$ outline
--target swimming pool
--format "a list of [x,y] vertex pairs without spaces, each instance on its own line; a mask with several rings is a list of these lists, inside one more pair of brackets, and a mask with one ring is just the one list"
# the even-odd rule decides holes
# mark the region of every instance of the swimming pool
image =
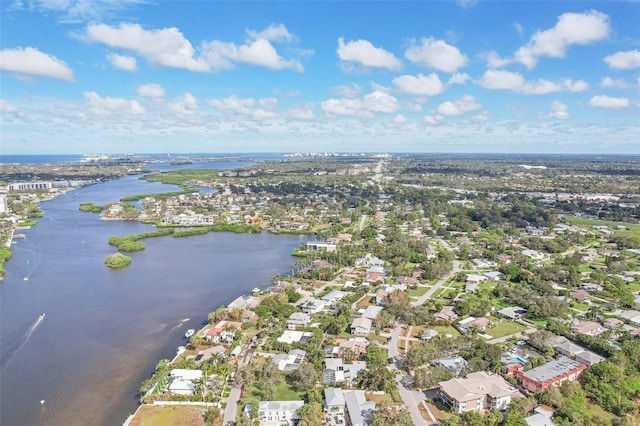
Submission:
[[518,356],[514,356],[513,358],[519,363],[524,366],[526,364],[526,360]]

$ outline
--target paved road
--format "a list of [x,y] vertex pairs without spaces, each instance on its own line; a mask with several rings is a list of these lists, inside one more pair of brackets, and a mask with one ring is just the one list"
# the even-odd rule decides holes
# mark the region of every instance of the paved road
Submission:
[[[411,391],[403,384],[402,380],[405,376],[400,373],[399,368],[402,362],[402,357],[398,351],[398,347],[402,326],[398,321],[395,325],[390,335],[388,346],[388,357],[395,361],[389,367],[392,371],[397,372],[396,379],[398,386],[399,393],[405,406],[407,407],[411,415],[412,420],[415,425],[426,425],[437,424],[437,422],[429,422],[424,419],[420,413],[418,406],[426,398],[422,392],[416,391]],[[455,274],[460,271],[460,262],[454,259],[452,270],[433,285],[427,292],[411,304],[414,306],[421,306],[427,300],[446,282]],[[441,240],[441,244],[448,250],[452,250],[445,241]]]
[[[223,424],[225,426],[235,424],[235,421],[240,400],[241,392],[241,386],[234,384],[228,397],[226,403],[226,408],[224,409]],[[256,347],[254,343],[251,343],[245,354],[238,364],[238,369],[242,368],[250,362]]]

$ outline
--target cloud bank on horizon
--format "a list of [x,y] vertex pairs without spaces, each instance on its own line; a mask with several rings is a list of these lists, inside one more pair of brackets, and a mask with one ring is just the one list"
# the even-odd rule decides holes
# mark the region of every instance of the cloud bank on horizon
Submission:
[[603,2],[299,2],[149,2],[142,0],[68,0],[64,1],[20,0],[0,4],[3,32],[0,47],[2,153],[239,152],[290,151],[614,153],[640,154],[640,3],[635,1]]

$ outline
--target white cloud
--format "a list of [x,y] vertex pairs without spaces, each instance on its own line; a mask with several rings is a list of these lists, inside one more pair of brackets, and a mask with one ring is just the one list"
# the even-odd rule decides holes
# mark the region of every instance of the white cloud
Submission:
[[439,105],[436,111],[437,115],[444,116],[452,116],[461,115],[474,110],[478,110],[482,108],[482,106],[473,96],[469,95],[465,95],[460,99],[452,102],[450,101],[445,102]]
[[35,77],[47,77],[65,81],[73,81],[73,72],[65,63],[54,56],[42,52],[36,48],[30,47],[23,48],[19,47],[14,49],[4,49],[0,51],[0,70],[12,72],[22,76]]
[[596,95],[591,98],[589,102],[589,106],[594,107],[598,107],[610,109],[621,109],[626,108],[631,105],[629,99],[625,98],[611,97],[604,95]]
[[107,97],[102,97],[95,92],[83,92],[83,94],[89,109],[93,114],[100,115],[108,115],[121,113],[128,114],[133,114],[140,115],[145,113],[145,109],[135,100],[128,100],[123,98]]
[[621,69],[625,70],[629,69],[640,68],[640,51],[636,49],[630,51],[620,52],[610,55],[604,58],[604,60],[611,68],[616,69]]
[[3,99],[0,99],[0,114],[7,115],[16,118],[25,118],[25,112],[11,103]]
[[442,123],[443,122],[445,117],[441,115],[429,115],[424,117],[423,121],[428,124],[434,126]]
[[198,101],[191,93],[187,92],[181,97],[167,104],[168,109],[174,114],[181,116],[192,116],[197,112],[198,108]]
[[147,0],[31,0],[24,2],[19,0],[15,0],[8,9],[12,10],[35,11],[48,15],[54,14],[59,22],[66,23],[76,23],[102,20],[103,21],[120,12],[141,3],[147,3]]
[[133,72],[138,70],[136,58],[131,56],[115,54],[116,53],[112,53],[108,55],[109,62],[116,68],[124,71],[128,71]]
[[565,79],[562,83],[563,88],[568,91],[573,93],[585,91],[589,89],[589,84],[583,80],[579,80],[575,81],[569,79]]
[[483,54],[482,55],[487,62],[487,66],[490,68],[502,68],[514,61],[512,59],[504,58],[500,57],[498,53],[494,51],[490,51]]
[[153,65],[203,72],[210,70],[209,66],[200,58],[194,58],[195,50],[191,44],[176,27],[153,30],[145,30],[138,24],[121,23],[117,28],[104,24],[89,24],[82,38],[92,42],[102,43],[110,47],[132,51],[144,58]]
[[214,41],[206,44],[206,51],[205,56],[209,64],[216,70],[233,68],[232,62],[242,62],[258,66],[262,66],[274,70],[291,69],[300,72],[304,70],[302,64],[296,59],[286,60],[279,56],[276,50],[268,40],[264,39],[259,39],[248,44],[237,46],[233,43],[229,43]]
[[439,77],[435,72],[427,76],[420,74],[416,76],[410,75],[404,75],[394,78],[392,82],[395,84],[400,92],[416,96],[433,96],[441,94],[444,90],[445,87]]
[[359,97],[362,92],[362,88],[357,84],[353,84],[348,86],[336,86],[332,88],[332,93],[337,96],[348,98],[355,98]]
[[408,123],[408,119],[402,114],[397,114],[391,121],[392,123],[397,124],[404,124]]
[[515,61],[520,62],[528,68],[533,68],[541,57],[561,58],[565,57],[567,50],[573,45],[587,45],[607,38],[610,32],[609,16],[595,10],[582,13],[566,13],[559,16],[556,25],[549,29],[536,32],[526,46],[521,47],[515,54]]
[[265,98],[261,99],[245,98],[240,98],[236,95],[232,95],[222,99],[213,99],[209,101],[210,105],[222,112],[229,115],[240,114],[247,116],[255,120],[262,120],[276,117],[276,111],[278,104],[277,98]]
[[514,22],[513,27],[514,25],[514,28],[519,35],[523,35],[524,31],[523,25],[518,22]]
[[551,111],[548,117],[553,118],[560,119],[564,120],[569,118],[568,106],[565,104],[557,100],[552,102],[550,107]]
[[383,92],[378,91],[374,91],[364,97],[364,106],[368,111],[374,112],[393,113],[399,109],[399,105],[398,101],[395,97]]
[[341,98],[339,99],[331,98],[326,100],[321,103],[321,108],[324,113],[330,115],[353,115],[357,113],[362,107],[362,102],[358,99]]
[[251,39],[260,39],[260,38],[275,42],[291,42],[295,39],[294,35],[289,32],[283,24],[272,24],[262,31],[247,30],[247,33]]
[[575,80],[567,79],[557,82],[541,79],[530,81],[526,81],[523,76],[519,73],[502,70],[495,70],[491,69],[486,71],[478,83],[482,87],[495,90],[508,90],[515,93],[519,93],[527,95],[541,95],[558,92],[566,91],[575,93],[586,90],[590,87],[584,80]]
[[450,78],[447,84],[449,85],[456,84],[464,84],[469,80],[472,78],[466,73],[454,73]]
[[147,85],[142,85],[137,88],[138,95],[146,98],[157,99],[163,99],[165,96],[165,90],[161,85],[157,84],[145,84]]
[[478,2],[478,0],[456,0],[457,5],[463,8],[470,8],[475,6]]
[[[274,70],[290,69],[299,72],[303,72],[304,68],[298,59],[286,59],[280,56],[271,42],[289,42],[294,40],[294,36],[290,34],[283,24],[273,25],[260,32],[250,30],[246,31],[251,38],[244,44],[237,45],[232,42],[224,42],[216,40],[202,43],[203,57],[209,65],[216,70],[232,69],[235,61],[268,68]],[[305,55],[311,52],[305,50]]]
[[623,89],[628,88],[630,87],[628,83],[622,79],[613,79],[610,77],[603,77],[600,83],[600,87],[607,88],[614,88]]
[[449,73],[454,73],[460,68],[466,66],[468,62],[468,58],[460,52],[458,48],[445,42],[444,40],[436,40],[432,37],[428,38],[423,38],[420,45],[414,44],[405,51],[405,57],[413,63],[422,66]]
[[337,53],[340,60],[358,65],[367,68],[386,68],[392,70],[398,70],[402,67],[402,63],[393,54],[382,48],[376,47],[369,41],[361,39],[345,43],[343,37],[338,38],[338,46]]
[[285,114],[289,118],[300,120],[312,120],[316,118],[314,111],[314,104],[299,104],[301,105],[296,105],[289,109]]
[[489,89],[496,89],[509,90],[515,92],[521,91],[525,83],[524,77],[521,74],[504,70],[487,70],[479,82],[480,86]]

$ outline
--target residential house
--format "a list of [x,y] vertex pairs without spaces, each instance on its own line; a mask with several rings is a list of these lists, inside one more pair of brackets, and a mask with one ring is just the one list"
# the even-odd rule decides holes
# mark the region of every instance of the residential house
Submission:
[[488,318],[484,317],[474,318],[476,317],[469,317],[457,323],[457,327],[461,333],[465,334],[469,332],[470,330],[474,329],[478,331],[484,331],[493,324]]
[[369,253],[368,253],[362,258],[357,258],[354,263],[356,267],[365,266],[365,267],[374,266],[380,266],[380,267],[384,266],[384,261],[380,259],[375,256],[373,256]]
[[366,348],[368,347],[369,343],[368,339],[362,338],[351,338],[348,340],[343,340],[339,341],[338,345],[340,353],[344,355],[348,350],[352,354],[358,358],[362,358],[366,352]]
[[205,333],[205,339],[214,343],[231,344],[235,337],[237,331],[242,329],[242,322],[228,321],[223,320],[219,322]]
[[514,387],[500,376],[481,371],[472,373],[465,378],[455,378],[439,383],[439,395],[443,402],[452,407],[453,411],[458,414],[469,411],[473,411],[482,413],[486,410],[504,410],[514,400],[523,398],[523,395]]
[[300,304],[300,307],[303,312],[311,315],[322,311],[325,309],[326,303],[324,300],[315,298],[308,298]]
[[567,380],[574,381],[578,379],[587,366],[565,356],[561,357],[526,372],[515,373],[523,387],[531,392],[540,392],[548,387],[559,384]]
[[511,320],[517,320],[521,318],[527,314],[527,310],[523,308],[516,306],[507,307],[497,311],[497,315],[504,318]]
[[324,366],[323,373],[323,383],[329,385],[335,385],[336,383],[345,382],[349,387],[360,372],[366,368],[366,362],[362,361],[354,361],[350,364],[345,364],[342,358],[325,358],[323,361]]
[[360,317],[353,320],[352,325],[351,323],[350,330],[351,334],[355,335],[364,336],[368,335],[371,331],[372,327],[372,320],[368,318],[364,317]]
[[289,425],[294,426],[301,417],[296,413],[304,405],[304,401],[300,400],[296,400],[294,401],[260,401],[259,404],[258,415],[260,426],[274,426]]
[[338,290],[334,290],[321,297],[321,301],[322,300],[325,302],[325,306],[334,307],[336,306],[339,301],[350,293],[343,291]]
[[603,291],[603,287],[600,285],[593,283],[581,283],[581,288],[588,292],[599,292]]
[[515,359],[511,353],[502,353],[501,357],[500,362],[505,368],[504,374],[508,376],[514,374],[518,371],[521,371],[523,368],[522,362]]
[[483,274],[486,277],[491,281],[498,281],[504,278],[504,274],[498,271],[491,271]]
[[295,330],[299,327],[304,327],[309,324],[311,320],[311,316],[305,313],[301,312],[293,312],[285,322],[285,327],[291,330]]
[[619,314],[618,316],[630,322],[635,325],[640,325],[640,311],[630,310],[629,311],[625,311]]
[[383,309],[384,308],[380,306],[370,305],[359,315],[362,317],[367,318],[371,320],[374,321]]
[[306,244],[307,250],[315,251],[319,251],[334,252],[337,250],[337,245],[332,243],[315,241],[313,242],[307,242]]
[[602,325],[596,322],[590,321],[582,321],[571,325],[570,329],[572,333],[575,333],[592,336],[597,336],[603,333],[605,329]]
[[277,354],[273,356],[272,361],[277,367],[281,371],[289,372],[297,370],[300,366],[306,356],[306,352],[303,350],[295,349],[290,351],[286,354]]
[[169,374],[171,379],[168,389],[172,395],[191,395],[194,393],[196,386],[194,382],[201,380],[203,374],[202,370],[178,369],[172,369]]
[[375,407],[375,403],[372,401],[366,401],[365,392],[361,390],[351,390],[343,392],[348,414],[349,424],[355,426],[366,426]]
[[540,260],[544,259],[544,255],[538,251],[529,249],[526,249],[522,251],[522,255],[526,256],[534,260]]
[[454,376],[458,376],[466,369],[468,365],[467,361],[463,358],[459,356],[454,357],[441,359],[433,362],[434,365],[439,365],[444,367],[451,371]]
[[438,312],[434,314],[434,318],[437,319],[452,322],[456,320],[458,316],[455,312],[455,308],[454,306],[450,306],[446,305],[448,306],[443,306],[442,309]]
[[420,338],[420,340],[425,341],[429,340],[436,336],[437,336],[438,332],[436,330],[432,329],[425,329],[422,334]]
[[533,414],[525,418],[526,426],[556,426],[552,419],[554,412],[540,406],[535,408]]
[[294,330],[285,330],[281,336],[277,338],[278,343],[279,342],[291,344],[293,343],[300,342],[306,343],[310,341],[310,340],[313,335],[311,332],[305,332]]
[[345,399],[341,388],[324,388],[324,412],[333,415],[344,415],[345,411]]

